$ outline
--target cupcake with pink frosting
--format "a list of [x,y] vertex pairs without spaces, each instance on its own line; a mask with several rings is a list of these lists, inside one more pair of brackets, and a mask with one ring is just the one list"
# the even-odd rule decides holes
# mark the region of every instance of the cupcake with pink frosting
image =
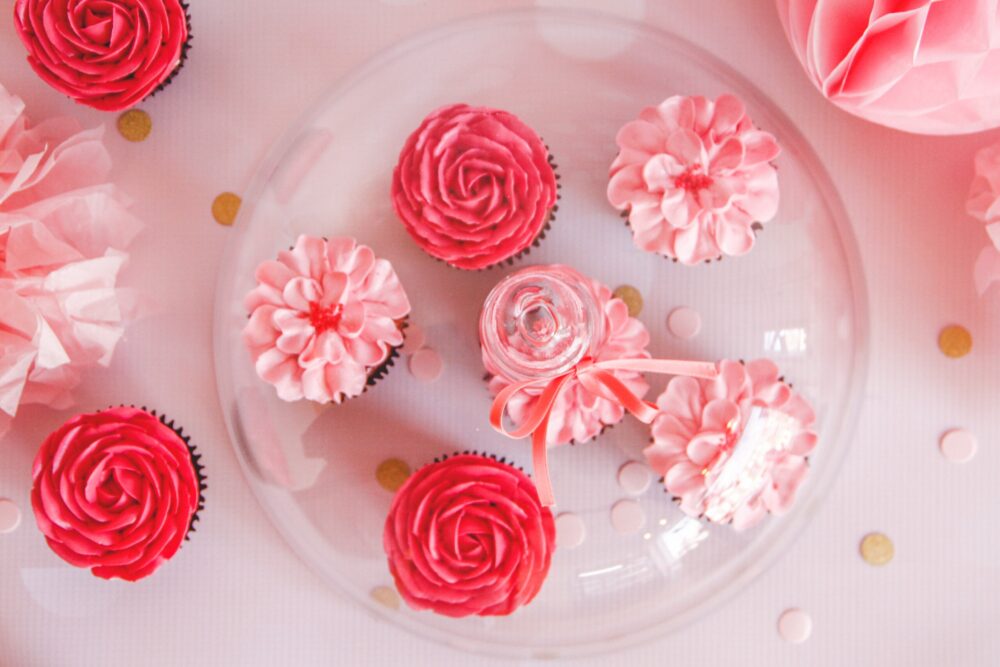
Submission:
[[190,45],[190,20],[183,0],[14,0],[14,27],[28,53],[28,62],[37,75],[54,89],[79,103],[104,111],[121,111],[136,105],[168,84],[182,67]]
[[452,104],[433,111],[409,137],[402,148],[393,176],[391,196],[395,212],[415,242],[429,255],[459,269],[477,270],[512,261],[526,253],[543,238],[556,209],[558,194],[557,176],[546,145],[533,130],[512,113],[491,108]]
[[38,527],[52,551],[69,564],[88,569],[99,578],[135,581],[148,577],[175,555],[198,519],[198,513],[203,507],[204,478],[198,456],[179,427],[148,410],[122,406],[73,417],[45,439],[34,460],[31,502]]
[[495,458],[468,452],[439,460],[416,471],[395,494],[384,528],[383,543],[390,570],[402,599],[413,609],[428,610],[451,617],[508,615],[535,598],[547,577],[555,544],[555,524],[552,512],[541,504],[535,485],[523,471]]
[[404,332],[410,309],[408,297],[390,262],[376,256],[370,248],[346,237],[325,239],[302,235],[291,249],[279,253],[277,259],[264,261],[256,270],[257,285],[244,300],[250,317],[243,331],[243,338],[260,377],[275,387],[279,398],[286,401],[306,399],[321,403],[339,403],[359,395],[385,375],[404,341]]
[[[608,427],[622,421],[626,411],[620,402],[590,391],[578,378],[572,378],[563,387],[556,399],[550,414],[547,431],[547,443],[549,447],[570,443],[581,443],[595,438]],[[620,359],[649,359],[650,355],[646,348],[650,341],[649,333],[641,321],[629,315],[625,301],[613,296],[610,288],[593,279],[591,285],[597,303],[604,315],[603,332],[604,338],[596,346],[593,361],[598,362]],[[544,390],[543,386],[525,388],[514,394],[507,405],[507,413],[516,426],[526,421]],[[493,363],[488,350],[484,347],[482,357],[487,372],[489,390],[494,397],[516,380],[505,376]],[[615,370],[609,371],[635,395],[640,398],[648,392],[649,387],[640,371]]]
[[810,404],[785,382],[776,365],[769,359],[759,359],[746,364],[732,360],[724,360],[718,363],[719,375],[712,379],[673,377],[657,401],[661,413],[652,424],[652,443],[644,451],[651,467],[662,476],[665,490],[672,495],[686,514],[718,523],[730,523],[739,531],[758,524],[768,514],[784,514],[793,505],[798,489],[807,477],[809,469],[807,458],[816,445],[817,435],[813,429],[815,416]]
[[722,95],[714,101],[701,97],[673,96],[657,106],[644,108],[636,119],[623,126],[615,139],[620,151],[611,166],[607,195],[611,204],[625,214],[638,248],[690,265],[726,256],[744,255],[754,247],[756,230],[776,215],[779,199],[777,171],[772,162],[781,152],[774,136],[757,128],[747,115],[743,102],[733,95]]

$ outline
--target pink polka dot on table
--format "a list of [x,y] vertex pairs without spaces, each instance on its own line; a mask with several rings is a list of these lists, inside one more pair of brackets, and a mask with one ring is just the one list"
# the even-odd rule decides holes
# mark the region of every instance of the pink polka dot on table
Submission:
[[791,643],[801,643],[806,641],[810,637],[812,629],[812,619],[808,613],[797,608],[787,610],[780,615],[778,622],[778,632],[782,638]]
[[0,499],[0,534],[7,533],[11,533],[19,527],[21,520],[21,513],[19,508],[13,501],[6,499]]
[[416,324],[410,323],[405,330],[405,338],[401,350],[405,354],[412,354],[418,351],[424,346],[426,339],[423,328]]
[[651,484],[652,478],[651,469],[643,463],[638,461],[629,461],[620,467],[618,472],[617,479],[620,486],[625,492],[631,495],[640,495],[647,491]]
[[630,534],[637,533],[645,525],[646,519],[645,513],[639,503],[634,500],[628,499],[624,499],[617,502],[611,509],[611,521],[612,525],[616,531],[622,534]]
[[701,316],[698,312],[688,307],[678,307],[670,312],[667,319],[667,326],[671,333],[678,338],[689,339],[697,335],[700,331],[702,324]]
[[423,348],[414,353],[410,356],[408,365],[410,371],[414,377],[423,382],[432,382],[440,376],[443,370],[443,361],[439,353],[430,348]]
[[941,438],[939,444],[942,455],[948,460],[952,462],[961,463],[967,462],[975,456],[978,448],[978,442],[974,433],[964,429],[953,429],[946,432]]
[[580,546],[584,541],[586,537],[586,527],[582,519],[579,515],[568,512],[560,513],[555,519],[556,531],[556,542],[557,548],[564,548],[571,549]]

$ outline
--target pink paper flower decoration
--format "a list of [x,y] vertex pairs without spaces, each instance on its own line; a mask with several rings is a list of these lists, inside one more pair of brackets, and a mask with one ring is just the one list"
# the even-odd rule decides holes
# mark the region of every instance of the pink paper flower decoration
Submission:
[[974,268],[974,277],[977,289],[980,295],[984,294],[994,282],[1000,282],[1000,143],[982,149],[975,155],[975,175],[971,185],[966,207],[969,214],[986,225],[986,233],[991,243],[985,246],[980,253]]
[[636,245],[645,251],[658,253],[690,265],[727,255],[736,256],[748,253],[755,243],[754,224],[770,221],[777,213],[779,198],[777,170],[771,163],[781,152],[774,136],[757,128],[747,114],[742,100],[732,95],[722,95],[715,101],[702,97],[672,96],[657,106],[644,108],[637,119],[624,125],[615,138],[620,151],[611,166],[607,195],[611,205],[626,212]]
[[717,523],[731,523],[738,531],[756,525],[767,513],[780,514],[789,509],[808,473],[806,457],[815,447],[817,436],[811,429],[816,418],[810,405],[784,382],[776,365],[766,358],[745,364],[730,359],[719,362],[719,375],[711,380],[674,376],[657,402],[662,412],[652,423],[652,444],[644,450],[650,466],[662,476],[666,490],[680,500],[680,509],[692,516],[700,516]]
[[997,0],[911,0],[907,2],[889,2],[882,0],[777,0],[778,12],[792,46],[810,78],[824,96],[848,112],[882,125],[920,134],[956,134],[980,131],[1000,125],[1000,14]]
[[32,126],[23,115],[24,103],[0,86],[0,436],[6,431],[20,404],[37,403],[63,409],[71,404],[70,392],[80,381],[82,368],[109,364],[131,310],[129,294],[116,287],[118,274],[128,257],[124,250],[142,226],[127,210],[128,201],[118,189],[105,181],[111,166],[110,157],[102,142],[102,129],[82,130],[73,119],[53,119]]

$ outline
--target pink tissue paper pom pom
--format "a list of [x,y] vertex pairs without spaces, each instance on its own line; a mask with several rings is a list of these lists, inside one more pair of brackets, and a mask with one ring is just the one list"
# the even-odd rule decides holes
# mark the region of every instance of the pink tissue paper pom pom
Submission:
[[1000,126],[1000,0],[912,0],[904,3],[885,0],[777,0],[778,11],[791,45],[811,80],[824,96],[844,110],[875,123],[913,133],[945,135],[976,132]]
[[1000,282],[1000,143],[978,150],[974,160],[975,172],[966,204],[966,210],[975,219],[985,224],[986,233],[990,242],[981,250],[974,266],[974,278],[977,290],[981,296],[995,283]]
[[107,365],[132,313],[132,293],[116,287],[117,276],[129,257],[124,251],[142,226],[127,210],[130,201],[106,179],[112,163],[102,140],[103,128],[84,130],[72,119],[50,119],[34,125],[24,116],[24,102],[0,86],[0,437],[6,432],[20,405],[34,403],[63,409],[72,403],[70,391],[80,382],[82,369],[96,365]]

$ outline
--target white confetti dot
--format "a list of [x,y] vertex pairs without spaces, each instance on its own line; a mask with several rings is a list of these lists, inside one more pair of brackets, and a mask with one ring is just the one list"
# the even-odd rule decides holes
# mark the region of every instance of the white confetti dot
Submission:
[[425,333],[423,329],[420,325],[411,322],[406,328],[404,342],[401,349],[404,354],[413,354],[422,348],[426,341]]
[[617,502],[611,509],[611,522],[615,530],[623,534],[634,534],[641,530],[645,523],[646,519],[644,511],[637,501],[625,499]]
[[702,325],[701,316],[697,311],[687,307],[679,307],[670,312],[667,321],[668,328],[673,335],[679,338],[686,339],[692,338],[699,333]]
[[17,529],[21,521],[21,513],[19,508],[13,501],[6,499],[0,499],[0,534],[5,533],[10,533]]
[[580,546],[584,541],[586,537],[586,527],[582,519],[579,515],[569,512],[565,512],[558,515],[555,520],[556,528],[556,540],[557,548],[564,548],[571,549]]
[[439,353],[432,349],[428,348],[423,348],[414,353],[409,359],[409,371],[419,380],[425,382],[431,382],[437,379],[441,375],[443,368],[443,361]]
[[939,444],[941,452],[946,459],[952,462],[961,463],[967,462],[975,456],[978,448],[978,444],[976,436],[972,433],[964,429],[953,429],[945,433],[942,437]]
[[640,495],[646,491],[651,484],[652,478],[650,467],[639,461],[629,461],[619,468],[617,479],[619,484],[623,490],[631,495]]
[[812,629],[812,619],[808,613],[797,608],[787,610],[780,615],[778,622],[778,631],[782,638],[791,643],[801,643],[809,639]]

